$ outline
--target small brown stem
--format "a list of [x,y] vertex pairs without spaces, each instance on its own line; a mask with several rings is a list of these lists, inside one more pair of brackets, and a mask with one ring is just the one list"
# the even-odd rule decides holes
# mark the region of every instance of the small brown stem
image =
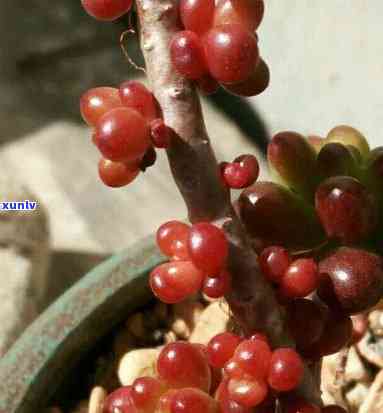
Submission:
[[[146,64],[146,71],[154,93],[161,107],[166,124],[174,130],[176,136],[167,152],[172,173],[176,183],[185,201],[191,222],[212,221],[224,229],[230,242],[229,269],[233,277],[233,291],[226,297],[235,318],[246,334],[256,331],[263,331],[268,335],[274,347],[283,346],[294,346],[285,326],[284,317],[271,286],[265,279],[258,269],[257,257],[251,246],[244,229],[232,207],[229,192],[223,185],[220,176],[218,165],[209,140],[203,118],[199,99],[193,85],[174,71],[171,62],[169,48],[170,40],[174,33],[180,30],[178,19],[178,0],[137,0],[137,7],[141,29],[141,44]],[[319,401],[319,385],[307,368],[306,375],[302,388],[302,394],[309,399]]]

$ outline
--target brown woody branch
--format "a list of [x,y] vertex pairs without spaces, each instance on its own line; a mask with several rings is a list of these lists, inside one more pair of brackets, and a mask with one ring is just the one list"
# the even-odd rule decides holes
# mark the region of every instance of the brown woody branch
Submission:
[[[154,93],[161,107],[166,124],[174,130],[176,135],[171,146],[167,151],[172,174],[186,204],[191,222],[206,221],[213,221],[224,229],[230,242],[229,267],[233,277],[233,290],[226,298],[236,320],[246,334],[256,331],[264,331],[274,346],[295,346],[288,334],[281,309],[277,302],[272,288],[258,269],[256,255],[252,248],[242,225],[232,207],[229,192],[222,184],[219,173],[219,168],[206,131],[199,99],[193,85],[175,72],[172,66],[168,47],[172,35],[180,29],[177,10],[178,0],[136,0],[141,30],[141,44],[146,64],[147,74]],[[304,395],[312,400],[318,400],[319,396],[318,383],[308,369],[302,388]]]

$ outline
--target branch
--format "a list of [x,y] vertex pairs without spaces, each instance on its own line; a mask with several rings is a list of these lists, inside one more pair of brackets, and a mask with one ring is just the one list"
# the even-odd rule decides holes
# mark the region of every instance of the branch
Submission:
[[[226,297],[236,320],[246,335],[255,331],[262,331],[266,333],[274,347],[287,346],[294,346],[294,342],[289,337],[282,313],[272,288],[258,269],[257,257],[251,246],[243,227],[231,204],[230,194],[221,181],[218,165],[208,137],[198,96],[192,84],[175,72],[170,59],[169,44],[173,34],[181,29],[178,22],[178,0],[136,0],[141,28],[141,45],[146,63],[147,74],[154,94],[159,102],[166,124],[175,131],[176,136],[167,152],[172,173],[176,183],[185,201],[191,222],[210,221],[223,228],[230,242],[230,249],[228,266],[233,278],[232,292]],[[318,400],[318,384],[308,370],[302,391],[308,399]]]

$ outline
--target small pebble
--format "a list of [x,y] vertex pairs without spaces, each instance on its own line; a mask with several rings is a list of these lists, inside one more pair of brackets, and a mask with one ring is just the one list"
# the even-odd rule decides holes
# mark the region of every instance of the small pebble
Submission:
[[89,401],[89,406],[88,413],[102,413],[103,411],[103,405],[107,396],[107,393],[105,389],[101,387],[94,387],[91,393]]
[[156,373],[156,362],[160,351],[159,347],[155,349],[141,349],[133,350],[125,354],[120,361],[118,367],[118,377],[120,382],[122,386],[131,385],[137,378],[145,376],[155,377]]
[[200,316],[195,328],[190,337],[189,341],[195,343],[207,345],[212,337],[227,330],[230,320],[230,313],[229,308],[227,303],[223,301],[216,302],[212,303],[205,308]]

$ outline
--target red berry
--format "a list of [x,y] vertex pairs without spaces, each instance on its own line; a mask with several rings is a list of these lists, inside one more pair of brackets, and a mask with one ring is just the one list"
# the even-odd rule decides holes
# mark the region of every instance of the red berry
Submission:
[[175,34],[172,39],[170,45],[171,60],[176,70],[182,75],[189,79],[198,79],[207,73],[203,47],[200,39],[193,31],[182,31]]
[[188,247],[188,242],[190,234],[190,226],[186,224],[179,221],[170,221],[162,225],[161,225],[157,232],[156,239],[159,247],[162,253],[169,257],[173,259],[180,260],[186,260],[189,258]]
[[119,410],[122,413],[135,413],[135,407],[133,401],[131,397],[132,386],[126,386],[118,389],[113,392],[114,393],[109,394],[104,403],[103,413],[114,413]]
[[173,396],[171,403],[171,413],[218,413],[218,405],[216,401],[211,397],[207,394],[200,390],[195,388],[186,388],[178,390]]
[[211,382],[211,371],[206,358],[205,354],[201,351],[199,347],[187,342],[175,342],[169,344],[164,347],[159,356],[157,362],[157,371],[160,379],[168,386],[172,388],[178,388],[195,387],[209,393]]
[[271,358],[270,367],[268,378],[269,385],[275,390],[281,392],[294,390],[299,385],[302,379],[304,371],[304,367],[302,359],[295,350],[287,348],[281,348],[274,351]]
[[95,140],[97,146],[105,158],[115,161],[133,162],[142,158],[150,145],[150,135],[148,126],[145,120],[137,111],[127,108],[122,107],[114,109],[103,115],[97,124],[95,132]]
[[240,365],[239,361],[233,358],[232,358],[225,364],[224,368],[224,372],[227,377],[232,378],[240,378],[244,376],[246,374],[242,368],[242,365]]
[[136,178],[140,171],[136,165],[131,165],[121,162],[114,162],[103,158],[99,161],[98,168],[100,178],[104,184],[108,186],[113,188],[117,188],[122,187],[129,184]]
[[259,261],[260,267],[263,273],[271,282],[280,283],[284,275],[288,269],[291,262],[291,258],[288,252],[285,248],[276,246],[272,246],[267,248],[263,250],[259,257]]
[[264,0],[218,0],[214,17],[214,26],[225,24],[237,24],[245,26],[250,31],[255,31],[262,21],[264,13]]
[[87,13],[99,20],[111,21],[116,19],[120,17],[129,12],[131,8],[133,0],[81,0],[83,6]]
[[319,281],[318,267],[314,260],[310,259],[298,259],[291,264],[283,277],[281,281],[281,291],[284,296],[290,298],[302,298],[312,293],[317,288]]
[[247,79],[242,82],[234,84],[227,85],[223,85],[226,90],[235,95],[246,97],[250,97],[258,95],[265,91],[269,85],[270,81],[270,71],[268,65],[261,58],[254,72]]
[[228,271],[224,270],[218,277],[205,277],[203,284],[203,293],[207,296],[211,298],[220,298],[228,294],[231,289],[231,275]]
[[308,402],[305,400],[301,398],[292,398],[294,399],[289,399],[285,401],[284,400],[283,406],[285,410],[283,411],[286,413],[321,413],[321,409],[317,406]]
[[229,398],[228,389],[229,378],[224,378],[217,390],[216,397],[220,405],[220,413],[255,413],[252,409],[244,406]]
[[209,70],[212,76],[216,78],[219,82],[228,84],[241,82],[247,79],[254,71],[258,63],[259,55],[257,41],[253,34],[245,29],[241,25],[231,24],[225,24],[214,28],[209,31],[204,38],[205,54]]
[[160,300],[168,304],[172,304],[180,302],[184,300],[189,296],[198,292],[201,287],[203,279],[203,273],[199,270],[189,261],[176,261],[172,262],[166,263],[155,268],[150,275],[150,285],[153,292]]
[[319,340],[324,330],[326,319],[324,312],[321,309],[318,304],[313,301],[306,299],[296,299],[290,303],[286,309],[287,311],[287,319],[289,330],[296,342],[298,350],[307,348]]
[[241,369],[247,374],[258,379],[263,379],[266,377],[269,370],[272,353],[268,343],[262,340],[250,339],[241,342],[238,346],[233,357],[233,361],[237,362],[240,369]]
[[[347,413],[347,409],[346,411],[343,407],[336,405],[328,405],[330,406],[323,407],[321,411],[321,413]],[[311,413],[310,411],[309,413]]]
[[362,249],[345,247],[341,247],[320,262],[319,266],[320,272],[320,285],[318,289],[318,294],[320,298],[331,306],[340,307],[345,313],[352,314],[363,312],[374,306],[381,298],[383,294],[383,260],[381,256]]
[[87,124],[91,126],[95,126],[101,117],[112,109],[123,106],[118,92],[118,89],[110,87],[97,87],[89,90],[81,96],[80,103],[80,108],[81,114],[84,120]]
[[135,407],[136,407],[138,413],[150,413],[154,411],[159,399],[166,389],[162,382],[156,378],[150,377],[142,377],[135,380],[132,386],[131,393],[131,397]]
[[223,176],[226,183],[230,188],[236,189],[240,189],[245,188],[253,184],[257,179],[259,175],[259,165],[257,160],[255,156],[251,155],[243,155],[239,157],[233,162],[226,164],[223,170]]
[[208,344],[207,349],[209,364],[214,367],[219,368],[223,368],[226,363],[233,357],[235,350],[241,341],[240,337],[234,334],[228,332],[224,332],[213,337]]
[[150,126],[151,130],[151,135],[152,141],[154,146],[158,148],[168,148],[170,144],[171,141],[172,131],[165,123],[162,119],[156,119],[151,122]]
[[180,4],[179,6],[181,19],[185,29],[195,32],[199,35],[203,35],[205,32],[211,28],[215,7],[215,0],[180,0]]
[[226,264],[229,246],[224,232],[212,224],[205,222],[193,225],[191,229],[189,241],[189,250],[190,256],[194,264],[200,269],[209,275],[210,277],[219,276]]
[[306,357],[316,360],[324,356],[336,353],[339,351],[350,342],[352,334],[352,322],[349,316],[336,309],[329,308],[326,315],[326,319],[322,334],[318,341],[316,341],[310,348],[303,350]]
[[228,392],[229,398],[246,407],[254,407],[258,405],[264,401],[267,395],[268,391],[268,387],[266,382],[262,379],[256,379],[249,377],[238,379],[231,379],[228,383]]
[[316,210],[328,237],[340,239],[343,243],[354,243],[362,241],[370,236],[376,227],[378,220],[377,202],[374,196],[357,180],[351,177],[345,176],[338,176],[328,179],[321,184],[316,192],[315,201]]
[[161,396],[158,402],[157,407],[155,411],[155,413],[171,413],[171,406],[173,397],[177,392],[178,391],[174,389],[170,389],[165,393]]
[[124,106],[134,109],[138,112],[145,118],[149,121],[155,120],[158,116],[158,106],[154,96],[143,84],[137,81],[126,81],[121,84],[119,90],[119,94],[122,102]]

